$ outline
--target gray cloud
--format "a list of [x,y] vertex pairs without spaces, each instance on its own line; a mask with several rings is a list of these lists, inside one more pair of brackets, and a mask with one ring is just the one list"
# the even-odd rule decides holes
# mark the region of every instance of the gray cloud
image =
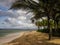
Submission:
[[0,5],[7,7],[10,7],[11,5],[15,0],[0,0]]
[[0,16],[6,16],[11,17],[14,18],[12,17],[17,18],[19,15],[17,13],[6,11],[0,11]]
[[[18,27],[22,28],[26,28],[24,29],[29,28],[33,28],[37,27],[33,24],[32,24],[30,19],[32,15],[31,13],[30,13],[26,15],[27,14],[23,11],[24,12],[21,11],[20,10],[18,14],[18,10],[15,12],[11,10],[7,11],[0,11],[0,18],[2,16],[3,17],[8,17],[3,20],[2,21],[3,25],[1,26],[0,24],[0,28],[1,27],[7,28],[5,27],[9,28],[7,27],[13,28],[11,27],[15,28],[13,27],[20,28]],[[0,20],[1,20],[2,19],[0,19]]]
[[[6,19],[3,20],[2,19],[2,22],[0,18],[1,23],[0,22],[0,27],[9,28],[26,28],[24,29],[29,28],[36,28],[36,26],[35,25],[31,23],[30,18],[31,18],[33,14],[31,13],[30,13],[26,15],[26,13],[27,11],[20,10],[12,11],[13,10],[4,11],[0,10],[0,17],[2,17]],[[15,0],[0,0],[0,5],[5,6],[3,7],[8,7],[8,9]],[[8,17],[6,18],[5,17]]]

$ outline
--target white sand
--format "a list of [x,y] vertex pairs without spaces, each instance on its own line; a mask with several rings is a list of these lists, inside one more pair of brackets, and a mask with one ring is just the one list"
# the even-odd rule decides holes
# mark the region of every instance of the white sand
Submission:
[[22,36],[25,32],[17,32],[19,33],[14,33],[6,35],[5,37],[1,37],[0,40],[0,45],[2,45],[3,44],[11,41]]

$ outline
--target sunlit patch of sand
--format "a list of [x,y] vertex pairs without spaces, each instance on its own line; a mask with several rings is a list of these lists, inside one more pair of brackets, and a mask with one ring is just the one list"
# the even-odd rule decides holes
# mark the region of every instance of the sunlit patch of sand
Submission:
[[52,40],[48,41],[49,43],[60,44],[60,38],[56,37],[58,38],[53,38]]

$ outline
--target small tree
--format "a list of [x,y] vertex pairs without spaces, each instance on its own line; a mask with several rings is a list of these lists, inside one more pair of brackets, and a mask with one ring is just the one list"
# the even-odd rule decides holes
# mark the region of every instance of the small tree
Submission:
[[38,26],[38,31],[42,25],[42,22],[38,21],[34,24],[37,26]]

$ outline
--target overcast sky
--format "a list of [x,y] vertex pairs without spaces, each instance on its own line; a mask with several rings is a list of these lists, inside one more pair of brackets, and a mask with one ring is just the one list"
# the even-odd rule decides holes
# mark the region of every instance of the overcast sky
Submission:
[[29,29],[35,28],[37,27],[33,24],[31,22],[30,18],[31,18],[33,14],[31,13],[30,13],[26,15],[27,11],[19,10],[13,11],[15,10],[8,10],[13,2],[15,1],[13,0],[0,0],[0,28],[28,28],[26,29],[30,28]]

